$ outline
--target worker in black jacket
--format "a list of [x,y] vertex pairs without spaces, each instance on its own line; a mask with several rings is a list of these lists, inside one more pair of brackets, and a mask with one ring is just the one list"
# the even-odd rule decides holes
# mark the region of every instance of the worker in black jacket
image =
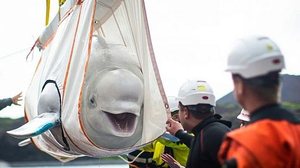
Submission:
[[0,99],[0,110],[4,109],[6,107],[11,105],[12,104],[20,106],[19,101],[23,100],[21,99],[22,97],[22,92],[20,92],[20,93],[11,98]]
[[[188,81],[180,88],[179,93],[177,98],[179,106],[179,113],[180,123],[175,121],[171,119],[168,119],[166,128],[169,132],[177,137],[189,147],[190,147],[190,151],[187,163],[187,168],[199,167],[209,168],[220,167],[217,156],[219,148],[226,133],[230,131],[231,124],[229,121],[221,120],[221,116],[215,113],[215,97],[211,88],[207,82],[203,81]],[[182,167],[172,158],[168,155],[163,155],[162,158],[171,165],[174,165],[170,167]],[[194,134],[194,137],[191,136],[183,130],[186,130]]]

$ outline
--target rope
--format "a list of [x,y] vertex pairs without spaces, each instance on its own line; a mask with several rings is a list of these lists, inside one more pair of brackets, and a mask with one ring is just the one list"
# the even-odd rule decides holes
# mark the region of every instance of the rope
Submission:
[[118,157],[128,164],[133,164],[131,163],[135,162],[135,160],[145,151],[143,150],[131,161],[129,161],[120,155]]
[[4,59],[10,57],[11,56],[15,56],[17,54],[24,52],[29,49],[31,48],[29,47],[25,48],[24,48],[13,52],[3,56],[0,56],[0,59]]
[[[137,54],[139,54],[137,50],[137,43],[133,33],[134,31],[133,30],[131,21],[129,17],[129,13],[127,8],[126,3],[127,2],[123,1],[126,12],[127,17],[131,31],[131,34],[133,38],[135,49]],[[140,59],[140,57],[138,57],[139,64],[142,65]]]
[[171,116],[171,114],[169,106],[167,99],[167,97],[165,93],[162,81],[160,75],[159,70],[157,65],[153,48],[152,43],[149,27],[148,22],[146,11],[145,3],[144,0],[142,0],[143,17],[144,17],[145,26],[147,37],[148,46],[149,48],[150,56],[152,63],[155,75],[159,89],[161,95],[165,106],[166,112],[169,119]]
[[120,26],[115,15],[115,13],[113,9],[114,8],[112,8],[108,5],[102,2],[98,2],[97,0],[97,4],[98,4],[104,7],[109,9],[112,13],[112,15],[116,24],[121,37],[124,45],[127,46],[125,42],[125,40],[121,31]]

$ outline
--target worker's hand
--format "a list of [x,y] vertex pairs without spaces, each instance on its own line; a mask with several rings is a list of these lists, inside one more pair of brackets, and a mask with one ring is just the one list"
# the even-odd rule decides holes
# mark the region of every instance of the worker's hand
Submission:
[[166,124],[166,129],[170,134],[175,135],[175,133],[179,130],[183,130],[183,129],[182,125],[178,122],[174,120],[171,118],[169,118],[166,123],[167,125]]
[[171,155],[167,154],[162,154],[161,156],[162,160],[168,164],[170,168],[183,168],[183,166],[181,166],[179,162],[174,159]]
[[22,98],[22,92],[21,92],[15,96],[10,99],[12,99],[12,103],[15,105],[19,105],[20,107],[19,101],[22,101],[21,96]]

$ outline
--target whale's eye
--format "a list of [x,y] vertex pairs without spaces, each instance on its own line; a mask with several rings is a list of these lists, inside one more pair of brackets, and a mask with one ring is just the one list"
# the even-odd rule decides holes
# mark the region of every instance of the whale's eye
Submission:
[[89,107],[91,108],[95,108],[97,105],[96,100],[94,95],[93,94],[89,100]]

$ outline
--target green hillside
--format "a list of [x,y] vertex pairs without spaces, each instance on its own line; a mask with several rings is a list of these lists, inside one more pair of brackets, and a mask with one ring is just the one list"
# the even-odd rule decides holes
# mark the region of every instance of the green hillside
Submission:
[[15,119],[5,118],[0,118],[0,150],[1,148],[0,155],[0,160],[3,160],[7,162],[13,162],[34,161],[38,161],[55,160],[51,158],[51,157],[44,153],[40,151],[31,144],[27,146],[23,147],[18,147],[18,144],[21,140],[12,137],[5,133],[8,129],[9,130],[16,128],[20,126],[24,123],[24,118]]
[[[30,165],[31,164],[36,164],[36,162],[51,162],[51,164],[56,165],[61,165],[62,163],[58,161],[51,156],[43,152],[38,149],[32,144],[23,147],[19,147],[18,144],[21,140],[12,137],[5,133],[8,129],[9,130],[16,128],[20,126],[24,123],[24,118],[15,119],[5,118],[0,118],[0,161],[4,161],[9,163],[13,165],[17,163],[21,163],[26,162]],[[70,165],[74,164],[75,161],[76,163],[80,162],[95,163],[106,162],[115,162],[119,159],[115,157],[113,158],[107,158],[101,159],[86,157],[82,157],[68,163],[66,164]]]
[[[282,76],[281,97],[282,105],[286,108],[293,112],[300,118],[300,96],[299,92],[300,88],[300,76],[286,74]],[[218,100],[217,99],[217,104],[216,109],[217,113],[221,114],[224,118],[233,122],[233,128],[238,128],[240,124],[239,125],[239,121],[236,118],[239,113],[240,113],[241,109],[241,108],[236,101],[233,95],[233,92],[231,92],[226,95]]]

